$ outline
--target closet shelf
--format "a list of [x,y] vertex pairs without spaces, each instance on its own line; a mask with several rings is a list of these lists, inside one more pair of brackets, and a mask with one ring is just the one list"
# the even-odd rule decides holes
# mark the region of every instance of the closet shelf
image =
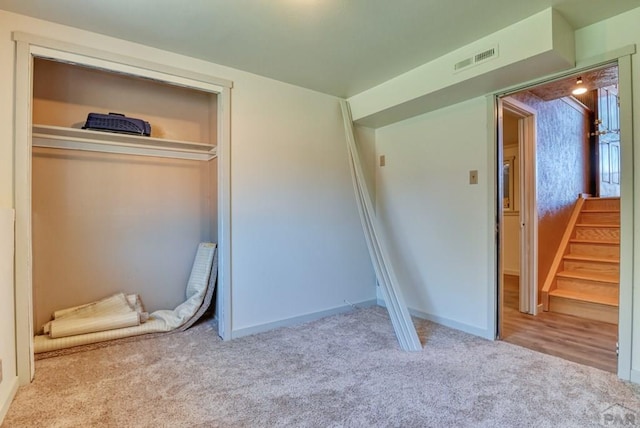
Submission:
[[40,147],[113,153],[172,158],[207,161],[216,157],[216,146],[207,144],[192,142],[105,132],[45,125],[33,125],[32,136],[33,146]]

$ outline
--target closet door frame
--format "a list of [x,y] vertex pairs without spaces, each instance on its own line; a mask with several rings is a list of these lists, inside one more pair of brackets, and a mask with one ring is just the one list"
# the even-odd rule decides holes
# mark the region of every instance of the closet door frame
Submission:
[[21,385],[29,383],[34,377],[33,326],[32,241],[32,215],[31,196],[32,174],[32,122],[33,70],[34,58],[43,58],[151,79],[168,84],[190,88],[217,95],[217,123],[218,209],[218,274],[217,307],[219,335],[225,340],[231,339],[231,218],[230,101],[232,81],[119,54],[55,40],[16,31],[12,36],[16,44],[14,140],[14,202],[16,210],[15,249],[15,313],[17,374]]

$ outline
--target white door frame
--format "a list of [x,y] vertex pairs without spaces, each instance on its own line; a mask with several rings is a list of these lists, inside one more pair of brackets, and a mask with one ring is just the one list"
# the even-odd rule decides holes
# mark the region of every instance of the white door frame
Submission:
[[33,333],[32,258],[32,223],[31,200],[33,58],[38,57],[73,63],[166,82],[172,84],[217,94],[218,217],[218,315],[219,333],[223,339],[230,339],[232,330],[231,319],[231,281],[230,272],[231,260],[230,241],[231,237],[230,158],[230,90],[233,82],[206,75],[118,54],[23,33],[15,32],[12,39],[16,42],[15,123],[15,149],[14,184],[16,216],[15,253],[15,300],[17,373],[20,384],[24,385],[32,380],[34,372]]
[[[536,193],[536,110],[510,97],[504,97],[499,99],[500,118],[504,109],[519,117],[519,147],[518,152],[520,177],[519,184],[520,242],[520,269],[519,294],[520,298],[519,307],[520,312],[536,315],[538,311],[538,277],[537,266],[538,254],[537,250],[538,246],[537,232],[538,224]],[[499,187],[502,188],[502,175],[499,176]]]
[[640,266],[638,259],[640,251],[634,251],[634,242],[640,242],[640,231],[635,225],[640,223],[640,214],[637,206],[638,200],[634,195],[634,188],[640,188],[640,174],[634,174],[634,166],[640,166],[640,150],[635,149],[635,143],[633,136],[633,113],[631,55],[617,57],[618,69],[618,82],[620,109],[620,148],[621,152],[620,183],[620,268],[618,340],[619,345],[618,368],[618,374],[620,378],[640,383],[640,373],[632,370],[633,321],[634,297],[638,298],[638,293],[633,293],[638,276],[635,271],[634,266]]
[[[634,251],[634,242],[640,242],[640,228],[634,228],[635,223],[640,224],[640,199],[634,197],[634,188],[640,188],[640,174],[634,174],[634,165],[640,165],[640,149],[636,149],[633,136],[633,104],[631,55],[636,53],[636,45],[628,45],[616,50],[583,60],[572,69],[531,82],[524,83],[495,93],[487,98],[489,119],[488,135],[497,145],[496,122],[499,98],[535,86],[584,71],[617,63],[619,72],[618,81],[620,101],[621,172],[621,195],[620,226],[621,230],[620,249],[620,283],[618,337],[619,349],[617,376],[622,379],[640,383],[640,370],[632,370],[633,326],[633,311],[636,304],[640,305],[640,293],[633,293],[635,288],[640,289],[640,276],[635,274],[634,266],[640,266],[640,251]],[[494,309],[499,295],[499,287],[494,287],[494,295],[489,298],[489,307],[492,312],[490,320],[495,332],[500,333],[499,312]],[[490,164],[497,168],[494,164],[496,145],[490,148]],[[491,261],[492,270],[498,265],[497,252],[493,251],[494,257]],[[491,219],[495,228],[495,218],[501,221],[498,210]],[[495,196],[495,183],[490,195]],[[489,249],[496,249],[492,244]]]

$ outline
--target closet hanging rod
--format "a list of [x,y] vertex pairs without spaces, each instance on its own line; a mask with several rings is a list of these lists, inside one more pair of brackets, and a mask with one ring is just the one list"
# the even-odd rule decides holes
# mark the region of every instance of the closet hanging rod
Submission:
[[134,135],[107,133],[95,131],[44,125],[33,125],[32,146],[39,147],[111,153],[195,160],[210,160],[216,157],[216,146],[207,144],[174,140],[168,140],[150,137],[143,137]]

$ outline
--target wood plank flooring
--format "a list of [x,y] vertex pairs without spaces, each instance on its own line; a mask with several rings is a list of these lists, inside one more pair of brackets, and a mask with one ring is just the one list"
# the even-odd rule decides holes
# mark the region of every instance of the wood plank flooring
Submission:
[[618,329],[617,325],[549,312],[542,312],[536,317],[519,312],[519,282],[517,276],[505,275],[505,281],[503,305],[502,340],[517,345],[579,363],[615,373],[617,372],[617,363],[616,346]]

